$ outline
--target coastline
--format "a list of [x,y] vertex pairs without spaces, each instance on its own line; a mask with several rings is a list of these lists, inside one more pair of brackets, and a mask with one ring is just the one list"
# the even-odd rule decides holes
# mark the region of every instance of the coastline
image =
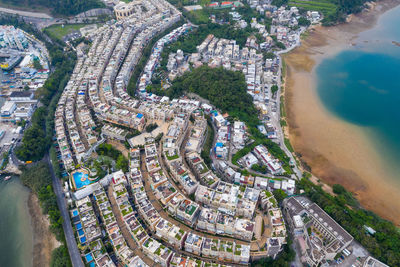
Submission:
[[287,116],[289,138],[297,154],[301,155],[300,160],[311,167],[312,173],[326,183],[331,184],[339,183],[354,194],[364,208],[371,210],[382,217],[400,225],[400,185],[395,187],[391,178],[382,178],[387,176],[382,162],[363,128],[343,121],[332,114],[323,106],[316,91],[316,80],[315,67],[325,59],[333,56],[351,46],[359,33],[375,26],[380,15],[400,4],[399,0],[385,0],[376,4],[372,10],[356,15],[351,16],[351,22],[328,28],[317,26],[312,28],[307,38],[303,40],[301,46],[283,56],[287,67],[285,89],[285,105]]
[[29,213],[31,217],[31,223],[33,230],[33,245],[32,260],[33,266],[50,266],[51,257],[52,251],[60,245],[60,244],[56,239],[53,233],[49,230],[50,223],[47,216],[43,215],[39,202],[38,197],[32,192],[30,192],[28,201],[28,205]]

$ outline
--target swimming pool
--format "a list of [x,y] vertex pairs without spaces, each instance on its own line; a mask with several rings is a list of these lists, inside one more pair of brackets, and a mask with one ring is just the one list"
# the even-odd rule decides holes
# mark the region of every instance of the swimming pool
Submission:
[[77,210],[73,210],[72,214],[73,212],[73,217],[78,216],[78,211]]
[[79,238],[81,239],[80,240],[81,244],[85,243],[86,241],[86,237],[84,236]]
[[81,223],[77,223],[76,226],[77,231],[78,230],[82,229],[82,224]]
[[77,189],[79,189],[92,183],[93,182],[89,180],[88,175],[87,173],[78,172],[74,172],[76,173],[73,173],[73,177],[76,188]]
[[88,263],[92,261],[93,259],[93,255],[92,257],[91,253],[89,253],[85,255],[85,258]]
[[78,235],[80,236],[84,235],[84,233],[82,229],[81,229],[79,230],[78,231]]

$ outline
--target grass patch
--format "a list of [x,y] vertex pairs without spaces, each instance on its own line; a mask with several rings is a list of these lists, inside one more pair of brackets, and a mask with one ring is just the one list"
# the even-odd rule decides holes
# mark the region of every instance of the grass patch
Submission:
[[284,138],[284,141],[285,145],[290,152],[293,153],[294,151],[294,150],[291,144],[289,139],[288,138]]
[[335,13],[337,9],[337,5],[335,4],[330,0],[292,0],[288,2],[290,6],[295,6],[302,9],[321,12],[324,16]]
[[286,117],[286,112],[284,102],[284,98],[282,95],[280,98],[280,109],[281,117]]
[[61,41],[63,37],[75,31],[79,31],[82,27],[87,26],[87,24],[68,24],[63,27],[61,26],[63,25],[52,25],[44,29],[45,33],[49,35],[53,38],[60,39]]

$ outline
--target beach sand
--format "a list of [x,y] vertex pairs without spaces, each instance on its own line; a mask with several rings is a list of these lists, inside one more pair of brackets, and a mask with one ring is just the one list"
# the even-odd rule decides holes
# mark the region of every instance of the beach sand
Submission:
[[328,28],[317,26],[310,30],[308,37],[302,41],[302,45],[283,57],[287,66],[287,72],[285,90],[285,98],[290,140],[296,152],[301,155],[301,160],[311,167],[312,173],[324,182],[331,184],[340,183],[354,194],[364,208],[371,210],[382,217],[400,225],[400,186],[391,179],[385,171],[384,165],[367,136],[364,129],[341,120],[328,112],[320,101],[316,91],[316,79],[315,68],[324,58],[328,58],[349,47],[354,43],[356,38],[359,33],[374,26],[379,16],[386,11],[400,4],[400,1],[389,0],[381,2],[370,11],[351,17],[351,22]]
[[28,204],[29,212],[31,216],[31,222],[33,230],[33,266],[39,266],[43,267],[50,266],[51,254],[53,249],[57,248],[60,244],[56,239],[54,234],[52,234],[49,228],[49,221],[47,216],[43,215],[39,203],[37,196],[31,192],[29,197]]

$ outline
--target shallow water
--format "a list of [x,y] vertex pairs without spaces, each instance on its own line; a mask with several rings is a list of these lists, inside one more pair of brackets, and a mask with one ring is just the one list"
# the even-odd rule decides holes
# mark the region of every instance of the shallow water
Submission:
[[323,60],[316,70],[318,81],[317,91],[322,102],[329,111],[339,118],[364,128],[373,146],[379,154],[385,166],[388,177],[400,184],[400,168],[397,160],[400,156],[400,47],[396,42],[400,42],[400,6],[382,15],[375,27],[360,34],[353,48],[342,52],[332,58]]
[[0,258],[0,266],[15,267],[28,267],[32,266],[33,234],[30,216],[27,204],[30,192],[27,188],[23,186],[17,177],[13,177],[10,181],[4,181],[4,176],[0,176]]

